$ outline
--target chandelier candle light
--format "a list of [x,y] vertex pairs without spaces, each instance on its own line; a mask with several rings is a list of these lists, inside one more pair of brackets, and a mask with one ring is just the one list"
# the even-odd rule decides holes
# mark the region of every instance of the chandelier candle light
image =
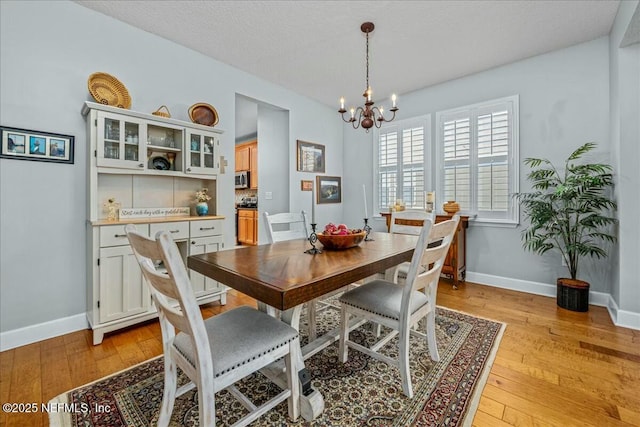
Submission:
[[376,128],[380,128],[383,122],[389,122],[393,121],[398,110],[396,103],[396,95],[392,94],[392,107],[389,111],[394,115],[389,119],[383,117],[383,108],[374,107],[374,102],[371,100],[372,90],[369,84],[369,34],[376,28],[372,22],[366,22],[361,25],[361,30],[366,36],[366,87],[363,96],[365,99],[364,107],[350,108],[350,118],[346,119],[344,114],[348,111],[344,108],[345,102],[344,96],[340,100],[340,108],[338,111],[342,116],[343,121],[347,123],[351,123],[353,128],[356,129],[361,126],[368,132],[371,127],[376,126]]

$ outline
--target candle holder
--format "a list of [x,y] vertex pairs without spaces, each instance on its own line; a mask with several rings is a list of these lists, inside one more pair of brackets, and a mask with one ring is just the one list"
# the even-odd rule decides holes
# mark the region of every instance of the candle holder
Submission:
[[316,225],[318,224],[313,223],[311,224],[312,230],[312,232],[308,238],[309,243],[311,244],[312,248],[305,251],[305,253],[312,254],[317,254],[322,253],[322,250],[316,248],[315,244],[318,240],[318,238],[316,232]]
[[366,233],[364,241],[374,241],[374,239],[369,237],[370,233],[372,229],[371,228],[368,224],[368,218],[364,218],[364,228],[363,228]]

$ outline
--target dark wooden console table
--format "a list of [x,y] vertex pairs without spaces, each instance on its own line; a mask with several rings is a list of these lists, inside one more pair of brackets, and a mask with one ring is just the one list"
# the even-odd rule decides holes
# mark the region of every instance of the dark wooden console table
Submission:
[[[449,251],[442,269],[442,275],[452,279],[453,283],[453,288],[457,289],[458,284],[465,281],[466,273],[466,230],[468,227],[468,221],[469,217],[461,215],[458,229],[450,247]],[[444,214],[435,214],[435,221],[438,223],[450,219],[452,215]],[[390,231],[391,219],[391,212],[382,212],[381,214],[386,220],[387,230]],[[402,220],[398,219],[396,223],[404,223],[409,225],[413,225],[417,222],[414,220]]]

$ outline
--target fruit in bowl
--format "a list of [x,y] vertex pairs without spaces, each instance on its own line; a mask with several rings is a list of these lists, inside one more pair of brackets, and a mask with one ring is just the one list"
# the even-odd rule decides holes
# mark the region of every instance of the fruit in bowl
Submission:
[[331,250],[339,250],[351,248],[359,245],[366,236],[366,231],[359,229],[350,229],[344,224],[336,225],[332,223],[328,223],[325,227],[322,233],[317,233],[318,240],[322,243],[325,248]]

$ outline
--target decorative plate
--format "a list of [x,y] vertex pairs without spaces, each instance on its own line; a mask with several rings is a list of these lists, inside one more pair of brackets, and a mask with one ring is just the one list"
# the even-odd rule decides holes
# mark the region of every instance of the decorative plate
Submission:
[[131,98],[126,87],[116,78],[106,73],[101,72],[97,72],[90,75],[88,81],[88,90],[96,101],[102,104],[127,109],[131,108]]
[[188,111],[190,119],[194,123],[213,127],[218,123],[219,119],[218,114],[214,107],[208,104],[204,103],[198,103],[191,106]]
[[169,170],[170,168],[170,164],[168,160],[166,158],[162,157],[154,157],[151,161],[151,162],[153,169],[160,170]]

